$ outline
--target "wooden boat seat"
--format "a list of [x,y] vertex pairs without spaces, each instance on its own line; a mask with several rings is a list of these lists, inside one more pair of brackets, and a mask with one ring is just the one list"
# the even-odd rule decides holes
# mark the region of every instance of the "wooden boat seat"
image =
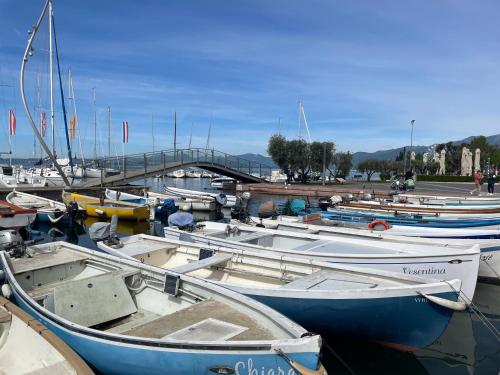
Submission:
[[235,237],[229,237],[226,239],[233,240],[240,242],[247,242],[257,240],[264,237],[269,236],[269,233],[253,232],[245,234]]
[[329,290],[336,289],[341,290],[363,288],[374,288],[378,286],[377,284],[366,282],[361,282],[354,277],[351,278],[346,275],[339,277],[336,273],[329,270],[320,270],[312,273],[306,276],[302,277],[282,286],[282,288],[289,289],[293,289],[306,290],[310,289],[319,290]]
[[52,267],[85,260],[89,258],[89,256],[71,251],[58,250],[53,251],[49,251],[42,253],[36,255],[38,256],[31,258],[20,258],[12,262],[13,269],[15,274],[19,274],[24,272],[33,271],[45,268]]
[[204,268],[207,268],[221,264],[231,260],[232,255],[228,254],[217,254],[210,257],[206,258],[202,260],[194,261],[187,264],[176,267],[172,269],[172,271],[184,274],[187,273]]

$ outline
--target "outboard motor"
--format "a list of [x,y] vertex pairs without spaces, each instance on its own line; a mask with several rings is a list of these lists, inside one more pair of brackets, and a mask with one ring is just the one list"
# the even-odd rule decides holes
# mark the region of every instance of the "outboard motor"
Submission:
[[225,206],[227,203],[227,198],[225,194],[224,193],[220,193],[215,196],[215,201],[219,207]]
[[193,231],[195,227],[195,223],[194,218],[192,214],[188,212],[175,212],[168,217],[168,226],[177,228],[181,230],[189,231]]
[[247,210],[248,202],[250,198],[250,193],[246,192],[245,192],[238,196],[236,197],[236,201],[235,205],[231,208],[231,218],[234,219],[244,222],[248,219],[249,215]]
[[306,210],[306,202],[305,200],[296,198],[297,199],[293,199],[290,203],[290,210],[293,215],[297,215],[298,213],[303,212]]
[[328,207],[331,207],[332,203],[331,199],[327,197],[320,197],[318,200],[318,204],[319,208],[323,211],[327,211]]
[[71,203],[67,204],[66,211],[69,220],[72,224],[76,219],[78,215],[79,217],[80,211],[78,205],[76,202],[69,202]]
[[113,215],[111,219],[111,223],[105,222],[97,222],[93,224],[89,227],[89,236],[94,242],[103,241],[106,245],[118,248],[123,246],[120,241],[116,234],[117,228],[118,219],[117,215]]
[[178,209],[176,205],[175,200],[171,198],[168,198],[164,200],[162,205],[160,209],[160,218],[162,222],[162,223],[166,223],[168,220],[169,216],[177,212]]

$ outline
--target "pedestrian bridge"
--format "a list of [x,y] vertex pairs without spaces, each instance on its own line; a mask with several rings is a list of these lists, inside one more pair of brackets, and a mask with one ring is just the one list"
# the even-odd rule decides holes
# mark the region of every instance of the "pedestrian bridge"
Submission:
[[177,169],[186,169],[191,167],[204,169],[213,172],[245,182],[264,182],[270,179],[272,167],[225,153],[217,150],[194,148],[185,149],[169,150],[127,155],[111,158],[103,158],[87,163],[85,167],[96,167],[102,170],[100,178],[92,178],[81,184],[82,187],[105,186],[122,185],[130,181],[153,176],[162,175]]

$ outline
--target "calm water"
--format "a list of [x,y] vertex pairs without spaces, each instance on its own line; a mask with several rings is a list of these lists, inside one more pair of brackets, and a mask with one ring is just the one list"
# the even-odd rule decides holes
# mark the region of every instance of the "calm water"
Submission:
[[[428,347],[413,353],[406,353],[371,344],[330,337],[324,338],[327,344],[323,349],[323,362],[330,374],[421,374],[444,375],[474,374],[495,375],[500,374],[500,344],[488,330],[477,316],[468,312],[454,313],[447,329],[437,341]],[[485,316],[500,330],[500,285],[478,283],[474,300]],[[87,218],[83,227],[57,229],[39,228],[48,241],[55,240],[65,240],[84,246],[97,249],[86,233],[86,228],[94,222],[96,218]],[[150,186],[154,191],[163,192],[163,185],[201,190],[210,189],[210,179],[149,179],[136,182]],[[117,230],[123,235],[146,233],[163,236],[161,223],[135,223],[121,222]],[[275,196],[253,195],[249,205],[250,213],[255,214],[259,205],[272,198],[278,203],[285,203],[288,198]],[[215,220],[214,215],[206,213],[195,213],[197,220]]]

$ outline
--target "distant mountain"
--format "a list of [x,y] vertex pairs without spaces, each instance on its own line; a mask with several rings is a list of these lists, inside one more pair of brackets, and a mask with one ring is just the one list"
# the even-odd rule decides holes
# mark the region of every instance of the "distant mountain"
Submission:
[[[386,150],[382,150],[370,153],[366,152],[355,152],[353,155],[353,165],[356,166],[362,161],[367,159],[390,160],[395,160],[396,156],[405,148],[402,147],[393,149]],[[432,152],[437,144],[427,146],[413,146],[412,150],[417,153]],[[498,135],[487,136],[486,139],[488,143],[500,147],[500,134],[496,134]],[[456,144],[468,143],[478,136],[471,136],[464,139],[452,142]]]
[[274,168],[278,168],[275,163],[274,163],[270,157],[259,154],[249,153],[248,153],[240,155],[235,155],[243,159],[245,159],[253,162],[257,162]]

